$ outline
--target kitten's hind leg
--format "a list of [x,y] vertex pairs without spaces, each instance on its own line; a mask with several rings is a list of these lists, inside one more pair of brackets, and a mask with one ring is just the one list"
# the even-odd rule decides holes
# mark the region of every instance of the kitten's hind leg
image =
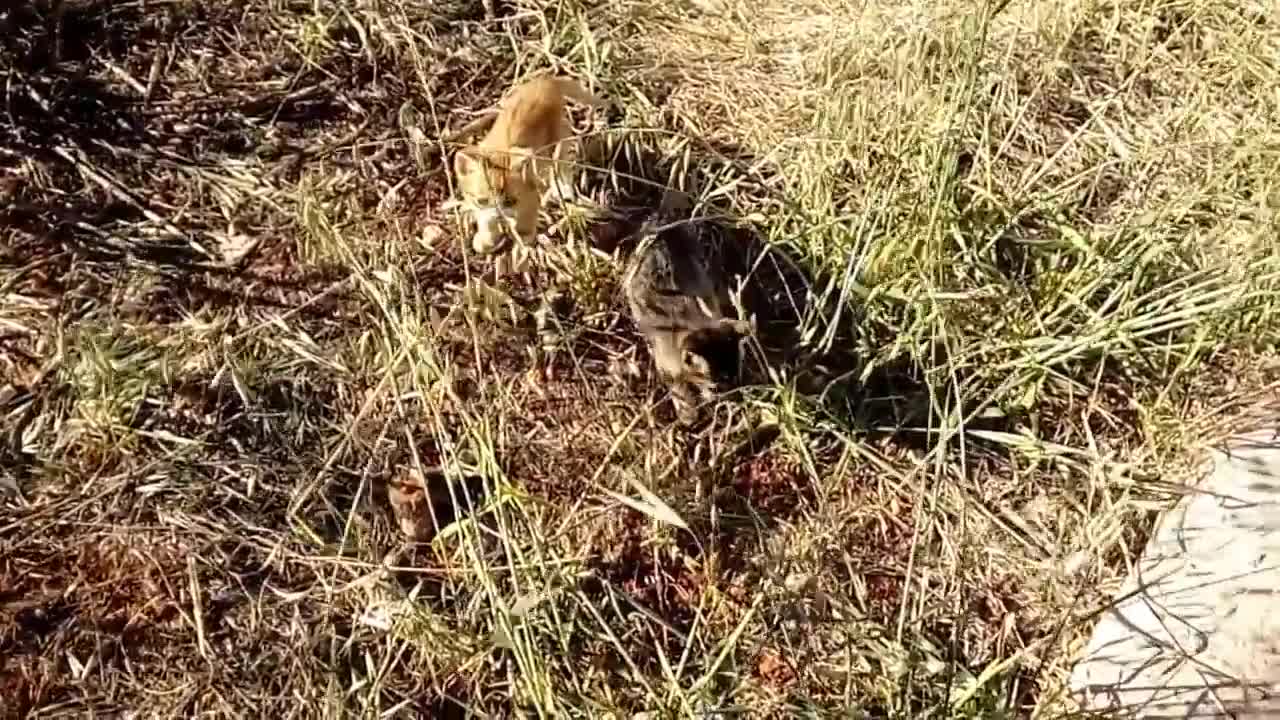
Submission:
[[552,154],[552,170],[549,187],[543,197],[543,203],[553,199],[558,203],[562,204],[575,202],[578,198],[576,187],[577,172],[576,161],[577,157],[575,139],[570,137],[557,144]]

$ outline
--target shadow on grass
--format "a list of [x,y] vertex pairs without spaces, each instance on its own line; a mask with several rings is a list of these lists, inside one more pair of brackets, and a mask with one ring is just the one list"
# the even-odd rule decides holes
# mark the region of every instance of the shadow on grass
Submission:
[[[695,214],[701,222],[714,224],[720,236],[728,239],[724,268],[732,283],[742,289],[743,308],[756,319],[758,352],[746,354],[745,381],[768,384],[773,371],[783,371],[783,377],[793,378],[797,391],[813,400],[820,409],[855,431],[890,431],[912,423],[927,423],[928,397],[922,369],[905,356],[867,369],[867,360],[857,354],[861,309],[852,303],[839,308],[839,299],[824,289],[840,286],[781,247],[765,242],[759,226],[733,220],[733,209],[714,201],[699,208]],[[741,148],[720,144],[704,148],[702,157],[687,152],[677,158],[646,145],[644,138],[619,135],[598,139],[587,153],[612,171],[595,177],[595,195],[605,197],[607,210],[590,230],[592,244],[602,252],[627,254],[634,246],[635,233],[657,208],[667,187],[700,198],[727,175],[749,178],[753,157]]]
[[225,229],[227,220],[212,208],[201,208],[174,194],[173,172],[199,176],[205,166],[227,159],[288,159],[302,152],[286,141],[266,143],[264,122],[286,135],[351,115],[335,84],[297,76],[281,65],[256,82],[228,85],[215,73],[196,84],[139,65],[142,60],[163,57],[166,48],[185,46],[186,37],[210,37],[215,28],[238,24],[233,10],[182,2],[167,4],[146,14],[138,3],[52,1],[23,4],[0,12],[0,77],[5,87],[6,122],[0,125],[0,200],[0,223],[14,233],[3,262],[18,264],[47,258],[58,248],[95,263],[120,263],[193,271],[218,265],[222,259],[210,253],[209,231]]
[[[895,444],[925,451],[935,448],[943,435],[930,429],[941,425],[935,404],[950,399],[945,388],[931,390],[923,369],[909,356],[873,362],[855,352],[865,334],[862,309],[854,305],[838,306],[839,279],[828,278],[782,248],[767,243],[759,226],[731,220],[733,208],[714,201],[694,211],[705,222],[713,222],[734,252],[726,254],[727,274],[741,283],[744,309],[756,317],[755,352],[748,353],[743,368],[744,385],[768,388],[780,377],[799,395],[813,418],[852,437],[891,438]],[[775,426],[756,431],[703,468],[691,461],[678,471],[682,483],[710,488],[714,513],[695,509],[681,514],[691,529],[674,532],[675,553],[661,554],[649,550],[652,529],[642,514],[623,510],[612,556],[593,563],[582,589],[592,598],[625,598],[636,613],[660,617],[673,628],[671,651],[679,648],[697,613],[691,599],[701,597],[709,584],[727,593],[727,582],[748,572],[747,566],[777,529],[816,507],[819,489],[807,471],[775,446],[782,432]],[[635,232],[658,206],[667,187],[701,198],[728,176],[750,177],[752,158],[737,147],[707,147],[705,158],[690,152],[676,158],[623,135],[592,149],[614,175],[597,177],[596,195],[606,197],[609,210],[591,231],[591,240],[602,252],[630,252]],[[968,428],[1006,429],[1009,418],[982,418],[969,423]],[[807,441],[822,445],[824,431],[813,427]],[[677,499],[676,509],[693,507]],[[876,593],[874,576],[868,586]]]

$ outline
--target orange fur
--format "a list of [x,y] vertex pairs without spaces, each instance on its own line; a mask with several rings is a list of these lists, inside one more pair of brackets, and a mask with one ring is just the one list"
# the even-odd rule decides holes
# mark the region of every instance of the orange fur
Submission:
[[490,254],[505,250],[511,233],[526,241],[534,237],[549,173],[554,173],[554,181],[572,187],[568,170],[576,156],[576,142],[565,109],[566,99],[597,107],[604,104],[573,79],[544,75],[530,80],[514,88],[499,105],[492,127],[479,143],[460,149],[455,155],[453,165],[461,198],[470,208],[478,229],[471,244],[478,253]]

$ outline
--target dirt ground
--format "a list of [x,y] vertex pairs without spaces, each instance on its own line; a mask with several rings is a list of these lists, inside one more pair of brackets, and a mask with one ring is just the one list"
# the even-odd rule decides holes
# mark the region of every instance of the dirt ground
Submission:
[[[1068,662],[1174,484],[1194,477],[1195,451],[1272,396],[1275,380],[1275,217],[1231,211],[1217,193],[1268,203],[1270,154],[1249,174],[1205,175],[1175,222],[1165,206],[1179,179],[1153,171],[1145,195],[1125,189],[1114,157],[1152,169],[1132,139],[1157,113],[1111,121],[1100,98],[1120,87],[1163,107],[1183,86],[1094,59],[1140,33],[1089,9],[1056,58],[1079,74],[1015,58],[1000,83],[978,91],[951,30],[858,67],[859,79],[903,90],[948,79],[994,109],[967,152],[949,152],[945,106],[900,105],[921,127],[879,121],[873,107],[811,105],[834,97],[838,60],[791,62],[822,34],[765,2],[723,14],[775,32],[743,39],[696,27],[636,3],[337,3],[282,0],[65,0],[0,9],[0,432],[0,716],[571,717],[683,717],[714,710],[752,717],[1052,717]],[[795,351],[829,383],[806,389],[799,361],[718,403],[696,432],[681,431],[616,291],[620,269],[607,250],[660,185],[676,178],[802,265],[813,312],[795,318]],[[616,214],[569,211],[521,272],[494,278],[491,260],[471,255],[455,211],[444,133],[496,101],[515,78],[549,67],[609,88],[609,112],[573,111],[580,128],[628,128],[604,142],[610,172],[587,175],[586,190]],[[820,168],[787,125],[734,126],[735,107],[847,127],[842,158]],[[424,476],[437,521],[424,543],[407,542],[391,514],[387,485]],[[1195,21],[1218,43],[1237,23],[1170,2],[1162,50]],[[1242,61],[1242,84],[1274,89],[1275,59]],[[1254,17],[1258,59],[1280,34],[1274,18]],[[912,22],[884,11],[880,21],[913,38]],[[1220,162],[1239,130],[1208,155],[1185,164]],[[1039,139],[1017,134],[1020,123],[1042,123]],[[652,57],[626,45],[643,35]],[[1278,138],[1274,118],[1255,137]]]

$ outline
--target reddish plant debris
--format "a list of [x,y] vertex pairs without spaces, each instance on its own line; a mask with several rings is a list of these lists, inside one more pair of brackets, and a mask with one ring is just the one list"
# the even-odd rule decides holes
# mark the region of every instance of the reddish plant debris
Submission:
[[766,646],[757,656],[754,671],[755,677],[765,686],[775,691],[784,692],[795,682],[797,676],[793,667],[786,661],[778,650]]
[[0,696],[13,701],[19,709],[38,706],[71,681],[64,658],[74,656],[84,663],[94,656],[99,664],[109,665],[120,662],[120,656],[136,650],[155,629],[176,623],[183,599],[174,595],[187,585],[184,559],[187,550],[146,535],[134,534],[124,536],[85,536],[64,544],[11,553],[0,565]]
[[696,562],[676,547],[664,546],[656,549],[647,541],[649,522],[640,512],[626,511],[623,518],[614,518],[611,542],[606,545],[608,556],[599,559],[595,568],[600,578],[626,593],[639,604],[661,616],[674,627],[687,628],[692,622],[702,594],[709,584],[709,580]]
[[982,620],[998,627],[1008,615],[1018,612],[1023,606],[1025,599],[1020,591],[1020,583],[1016,578],[1006,575],[993,577],[987,586],[975,598],[977,614]]
[[102,631],[123,632],[136,627],[173,618],[177,608],[171,593],[173,576],[183,574],[182,552],[178,548],[135,536],[124,538],[111,536],[104,539],[78,543],[41,554],[15,558],[0,567],[5,601],[0,604],[0,625],[0,644],[22,643],[38,640],[45,625],[40,618],[58,614],[57,608],[67,608],[79,624],[87,622]]
[[897,616],[900,608],[904,582],[901,577],[882,574],[873,574],[865,577],[865,582],[867,589],[868,611],[873,618],[879,621],[887,623]]
[[791,459],[779,456],[778,452],[768,452],[751,458],[736,467],[732,482],[734,489],[758,511],[771,514],[789,514],[813,497],[812,486],[802,469]]

